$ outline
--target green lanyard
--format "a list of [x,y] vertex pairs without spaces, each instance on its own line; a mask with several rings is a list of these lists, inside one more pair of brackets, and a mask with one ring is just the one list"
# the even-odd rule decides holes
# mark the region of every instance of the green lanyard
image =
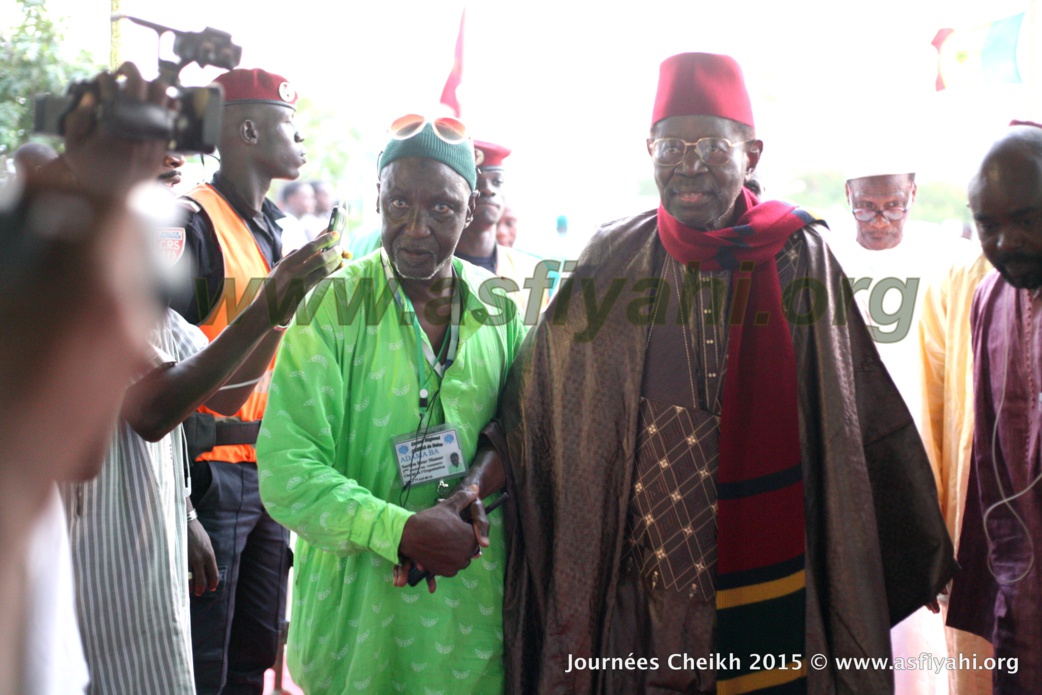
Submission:
[[[443,341],[439,354],[435,355],[430,345],[422,340],[423,331],[416,314],[407,296],[403,298],[400,289],[400,284],[393,273],[385,252],[381,250],[381,257],[388,284],[392,288],[395,301],[401,311],[411,313],[417,345],[417,380],[420,386],[419,399],[419,406],[425,413],[428,406],[433,404],[433,399],[430,400],[428,387],[429,377],[419,357],[422,353],[431,368],[440,378],[444,378],[444,373],[455,361],[458,348],[462,298],[459,284],[460,279],[452,267],[454,282],[449,338],[447,342]],[[446,346],[448,351],[443,365],[440,358],[445,354]]]

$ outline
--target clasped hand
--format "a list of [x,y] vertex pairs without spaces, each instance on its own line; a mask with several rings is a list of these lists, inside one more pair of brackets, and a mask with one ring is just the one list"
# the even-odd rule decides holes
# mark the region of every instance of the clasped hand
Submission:
[[[432,507],[410,517],[404,528],[398,552],[404,560],[394,569],[394,584],[397,588],[406,586],[410,569],[413,565],[434,575],[451,577],[469,565],[472,559],[480,554],[480,548],[488,545],[486,530],[483,535],[463,517],[463,512],[478,499],[478,486],[471,485],[457,491],[451,496]],[[427,578],[429,590],[432,594],[436,588],[436,581],[433,575]]]

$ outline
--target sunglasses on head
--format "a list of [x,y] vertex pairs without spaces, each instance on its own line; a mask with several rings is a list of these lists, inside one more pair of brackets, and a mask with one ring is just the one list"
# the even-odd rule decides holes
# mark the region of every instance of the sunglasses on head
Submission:
[[391,138],[397,140],[405,140],[415,136],[421,132],[429,122],[436,136],[448,144],[453,145],[461,143],[468,139],[467,126],[461,121],[452,117],[441,117],[430,119],[424,116],[416,114],[407,114],[394,120],[389,129]]

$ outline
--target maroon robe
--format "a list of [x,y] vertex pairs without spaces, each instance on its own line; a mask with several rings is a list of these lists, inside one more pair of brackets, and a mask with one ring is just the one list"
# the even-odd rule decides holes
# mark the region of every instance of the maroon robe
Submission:
[[[971,317],[974,370],[975,422],[973,464],[970,474],[958,559],[963,569],[954,580],[947,625],[977,634],[993,643],[996,657],[1017,657],[1016,674],[998,664],[993,673],[996,695],[1042,693],[1042,573],[1039,568],[1042,550],[1042,482],[1008,505],[1001,504],[988,514],[986,537],[984,513],[998,502],[1026,489],[1041,473],[1040,444],[1042,422],[1042,300],[1011,286],[995,271],[982,280],[974,298]],[[1010,505],[1023,521],[1023,526],[1011,512]]]

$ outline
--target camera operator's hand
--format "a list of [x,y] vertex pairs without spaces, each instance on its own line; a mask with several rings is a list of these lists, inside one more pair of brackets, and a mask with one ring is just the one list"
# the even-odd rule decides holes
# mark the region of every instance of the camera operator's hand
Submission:
[[140,220],[128,210],[125,200],[87,195],[56,182],[32,178],[17,209],[0,214],[0,256],[4,272],[0,272],[0,320],[5,332],[0,347],[0,461],[19,462],[19,479],[25,482],[29,472],[49,483],[53,480],[83,480],[97,474],[110,441],[111,431],[127,384],[148,365],[148,338],[160,315]]
[[154,179],[160,170],[167,150],[167,143],[160,140],[132,140],[110,131],[98,118],[101,105],[114,103],[118,98],[122,103],[139,104],[152,104],[157,107],[170,108],[172,102],[166,93],[168,85],[160,79],[150,82],[145,82],[134,63],[123,63],[115,73],[104,72],[95,77],[98,95],[88,92],[65,118],[65,152],[62,160],[74,177],[78,185],[90,192],[102,195],[121,196],[138,183]]
[[270,294],[268,306],[276,309],[278,313],[272,317],[273,321],[283,325],[291,319],[299,302],[307,292],[321,280],[339,267],[342,261],[340,248],[335,245],[341,236],[335,232],[325,232],[307,244],[285,256],[274,268],[266,281],[268,285],[267,291],[274,294],[274,304]]

